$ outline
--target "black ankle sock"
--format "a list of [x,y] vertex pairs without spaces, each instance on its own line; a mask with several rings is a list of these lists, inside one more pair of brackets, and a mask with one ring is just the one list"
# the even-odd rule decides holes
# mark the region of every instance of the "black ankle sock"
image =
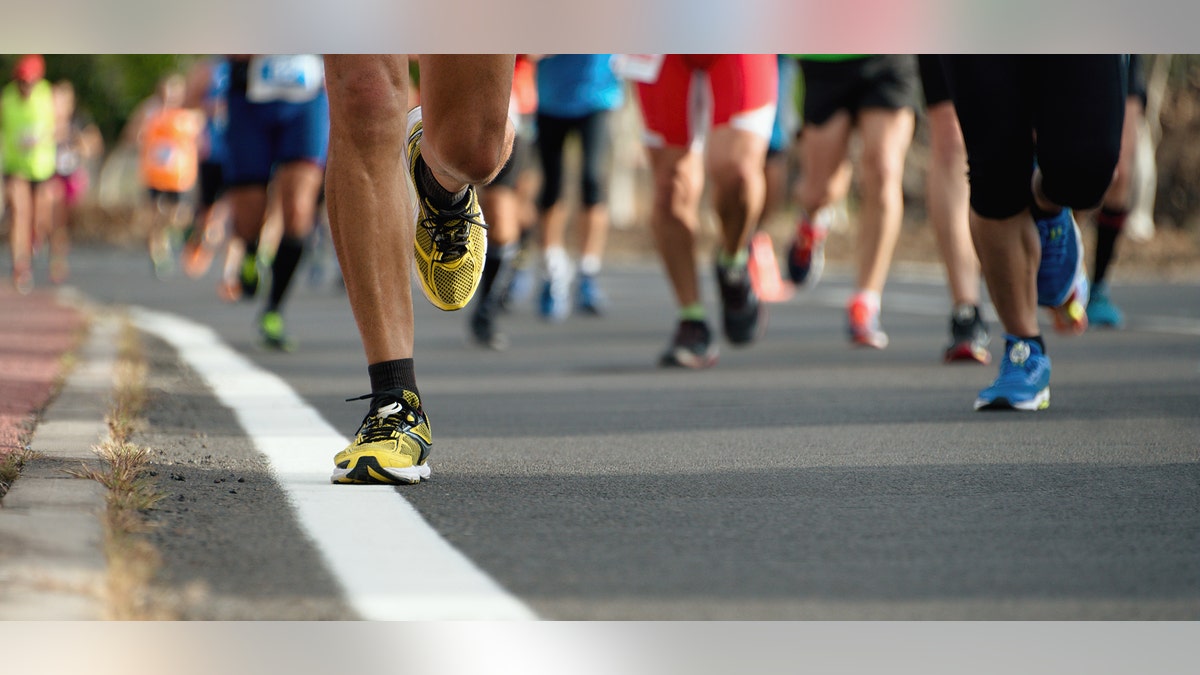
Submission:
[[516,244],[507,244],[505,245],[489,247],[486,254],[479,290],[482,299],[490,300],[496,279],[502,276],[513,259],[516,251]]
[[451,193],[440,184],[422,157],[417,158],[416,175],[426,196],[438,208],[446,208],[457,206],[466,195],[467,189],[465,188],[457,193]]
[[1101,226],[1097,228],[1097,233],[1093,284],[1099,284],[1104,282],[1108,268],[1115,256],[1116,241],[1120,235],[1120,230]]
[[1102,208],[1096,217],[1097,225],[1103,228],[1110,229],[1121,230],[1124,226],[1129,214],[1126,210]]
[[[377,400],[384,393],[390,390],[401,389],[413,392],[420,397],[415,380],[414,362],[413,358],[407,358],[376,363],[368,365],[368,372],[371,383],[371,389]],[[376,401],[372,400],[372,407],[376,407]]]
[[1017,336],[1013,336],[1017,338],[1016,339],[1028,342],[1032,342],[1038,344],[1043,354],[1046,354],[1046,347],[1042,336],[1039,333],[1039,335],[1028,337]]
[[487,251],[479,287],[476,294],[478,298],[476,302],[475,315],[481,317],[489,317],[494,311],[502,293],[502,287],[496,287],[496,279],[505,278],[515,256],[517,245],[511,242],[510,244],[490,246]]
[[304,243],[302,239],[292,236],[285,235],[280,240],[272,266],[271,286],[267,304],[267,311],[277,311],[281,305],[304,250]]
[[527,243],[534,237],[535,233],[536,227],[526,227],[521,230],[518,241],[516,245],[516,249],[524,248]]
[[1108,267],[1115,257],[1116,242],[1120,235],[1128,215],[1127,211],[1117,211],[1103,208],[1096,217],[1097,235],[1094,270],[1093,275],[1095,284],[1102,283],[1105,279]]

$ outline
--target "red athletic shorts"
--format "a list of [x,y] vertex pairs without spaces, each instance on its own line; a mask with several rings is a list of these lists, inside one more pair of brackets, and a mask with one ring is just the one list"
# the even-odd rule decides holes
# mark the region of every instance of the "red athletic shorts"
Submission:
[[[770,138],[774,119],[777,96],[777,60],[774,54],[712,54],[708,55],[665,55],[657,81],[650,83],[639,82],[637,87],[646,134],[646,142],[651,147],[687,147],[710,123],[712,127],[728,125]],[[707,78],[707,86],[696,88],[695,84]],[[706,120],[703,114],[706,105],[709,112]]]

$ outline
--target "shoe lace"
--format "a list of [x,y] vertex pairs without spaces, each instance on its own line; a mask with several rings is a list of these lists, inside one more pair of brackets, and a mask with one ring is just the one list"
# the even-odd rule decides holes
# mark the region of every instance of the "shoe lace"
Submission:
[[710,341],[710,334],[708,329],[704,322],[698,321],[683,321],[679,323],[674,339],[674,345],[680,346],[697,351],[701,348],[707,346]]
[[736,268],[718,266],[717,273],[722,300],[725,307],[736,310],[745,307],[750,300],[751,286],[747,267]]
[[951,324],[951,331],[953,339],[958,342],[967,341],[982,343],[988,342],[988,333],[982,319],[978,314],[974,314],[970,319],[963,319],[959,317],[952,317]]
[[997,379],[994,385],[1019,385],[1024,383],[1030,375],[1031,367],[1031,362],[1027,361],[1023,364],[1014,363],[1009,356],[1011,352],[1011,345],[1006,350],[1005,358],[1002,359]]
[[450,262],[458,259],[467,253],[469,245],[470,226],[474,225],[486,230],[488,226],[483,220],[468,212],[471,199],[465,198],[456,210],[440,210],[430,207],[426,210],[435,215],[425,216],[417,224],[427,231],[435,247],[441,252],[443,261]]
[[[367,443],[391,438],[396,431],[411,427],[416,418],[416,410],[401,398],[376,407],[365,415],[360,425],[358,435]],[[346,399],[347,402],[365,400],[374,398],[375,394],[366,394],[361,396]]]
[[1006,356],[1001,362],[997,379],[995,385],[1016,384],[1021,383],[1024,379],[1024,369],[1013,362]]

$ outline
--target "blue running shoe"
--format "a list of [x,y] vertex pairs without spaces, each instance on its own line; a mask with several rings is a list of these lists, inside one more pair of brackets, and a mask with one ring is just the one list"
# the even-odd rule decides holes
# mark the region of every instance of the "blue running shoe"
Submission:
[[981,391],[974,404],[975,410],[988,409],[1010,409],[1034,411],[1048,408],[1050,399],[1049,383],[1052,363],[1036,342],[1023,340],[1006,334],[1006,346],[1004,356],[1000,363],[999,374],[991,386]]
[[565,321],[570,312],[569,283],[561,280],[548,279],[543,282],[542,290],[539,296],[538,310],[541,318],[549,322],[558,323]]
[[1123,326],[1124,321],[1123,312],[1109,299],[1107,284],[1101,283],[1092,288],[1086,311],[1089,324],[1102,327],[1119,328]]
[[607,304],[605,296],[601,290],[595,275],[580,274],[577,281],[576,298],[576,307],[581,314],[599,316],[603,315]]
[[1041,258],[1037,279],[1038,305],[1057,309],[1067,302],[1072,291],[1077,286],[1076,277],[1082,274],[1086,277],[1081,233],[1070,209],[1063,208],[1058,214],[1050,218],[1035,220],[1041,243]]

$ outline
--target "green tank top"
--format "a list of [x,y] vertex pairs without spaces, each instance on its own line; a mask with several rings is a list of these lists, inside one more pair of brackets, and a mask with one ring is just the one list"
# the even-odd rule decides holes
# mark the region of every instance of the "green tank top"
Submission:
[[35,84],[28,99],[22,96],[15,82],[10,82],[0,94],[0,140],[2,144],[4,175],[18,176],[34,181],[44,181],[53,176],[55,169],[56,145],[54,136],[55,120],[52,90],[49,82],[42,80]]

